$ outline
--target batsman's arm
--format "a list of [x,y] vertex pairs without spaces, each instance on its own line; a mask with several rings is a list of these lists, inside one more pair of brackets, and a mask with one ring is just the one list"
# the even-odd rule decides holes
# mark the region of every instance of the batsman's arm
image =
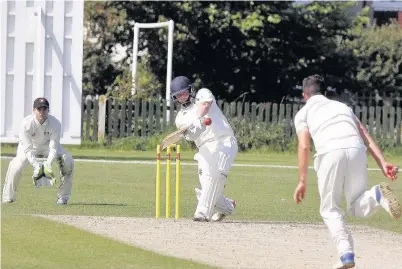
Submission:
[[37,160],[33,150],[32,134],[30,128],[30,123],[24,121],[22,125],[22,127],[19,134],[19,139],[22,143],[23,150],[29,162],[33,167],[37,167],[39,164],[38,160]]
[[199,103],[199,113],[200,117],[204,117],[209,111],[211,107],[212,103],[212,101],[204,101]]
[[209,111],[211,107],[212,103],[215,99],[212,93],[209,89],[203,88],[198,91],[196,96],[196,100],[198,107],[198,116],[200,117],[204,117]]
[[206,129],[205,125],[202,124],[200,118],[196,118],[188,127],[184,133],[183,132],[183,137],[187,140],[192,141],[196,140]]
[[205,130],[205,126],[201,123],[201,118],[197,117],[192,120],[192,122],[188,122],[188,119],[184,117],[183,112],[181,111],[180,110],[175,119],[175,124],[178,129],[186,129],[186,130],[182,135],[182,137],[189,141],[193,141],[197,139]]

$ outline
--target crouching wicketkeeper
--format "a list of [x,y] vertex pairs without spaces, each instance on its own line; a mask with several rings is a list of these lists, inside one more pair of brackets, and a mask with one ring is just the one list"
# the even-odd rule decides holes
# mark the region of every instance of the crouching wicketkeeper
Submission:
[[[66,205],[71,194],[73,175],[74,162],[70,153],[66,152],[60,144],[61,122],[51,115],[48,115],[49,111],[49,102],[44,98],[38,98],[34,101],[33,108],[33,114],[24,118],[19,136],[19,143],[16,157],[12,159],[9,165],[6,176],[5,183],[3,188],[2,203],[11,203],[16,201],[16,193],[22,172],[28,163],[32,165],[33,169],[33,181],[35,186],[39,187],[43,185],[50,186],[54,185],[55,181],[55,177],[51,167],[56,158],[60,168],[60,186],[57,195],[57,204]],[[44,162],[40,162],[37,158],[39,155],[48,156]]]

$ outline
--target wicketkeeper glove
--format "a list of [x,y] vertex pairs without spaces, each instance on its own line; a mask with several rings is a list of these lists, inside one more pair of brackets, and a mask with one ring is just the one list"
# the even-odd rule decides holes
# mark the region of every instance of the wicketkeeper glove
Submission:
[[43,165],[43,171],[46,178],[50,179],[52,187],[55,184],[56,180],[54,173],[53,173],[51,164],[49,164],[46,162],[44,162]]
[[39,162],[40,163],[37,163],[34,167],[34,171],[32,176],[33,180],[36,180],[43,176],[44,171],[43,168],[43,164]]
[[41,178],[44,174],[43,164],[40,162],[38,162],[34,167],[33,166],[34,170],[32,177],[34,186],[38,187],[37,183],[37,180]]

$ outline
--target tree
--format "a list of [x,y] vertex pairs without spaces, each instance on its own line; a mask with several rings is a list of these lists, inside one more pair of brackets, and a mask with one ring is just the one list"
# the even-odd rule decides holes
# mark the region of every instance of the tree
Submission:
[[358,62],[356,73],[356,79],[361,85],[364,91],[372,92],[376,91],[382,93],[398,92],[402,95],[402,29],[396,21],[389,24],[381,26],[374,25],[360,32],[355,39],[343,44],[344,48],[352,50]]
[[[291,2],[254,2],[250,1],[240,2],[139,2],[110,1],[105,3],[103,16],[92,16],[91,23],[98,26],[101,34],[107,35],[102,44],[106,51],[118,43],[127,48],[128,54],[121,62],[128,63],[131,58],[133,35],[133,22],[151,22],[166,21],[171,19],[175,21],[175,33],[173,63],[173,76],[185,75],[191,78],[199,85],[211,88],[218,98],[233,100],[243,97],[248,100],[264,100],[279,101],[293,90],[305,76],[315,73],[321,73],[328,78],[331,85],[349,84],[344,73],[352,72],[356,64],[351,53],[337,50],[340,41],[351,36],[350,30],[355,24],[355,19],[346,12],[349,2],[317,2],[307,5],[295,5]],[[165,81],[167,50],[167,29],[145,30],[140,32],[140,50],[147,50],[149,54],[149,71],[155,74],[159,81]],[[112,20],[113,14],[121,14],[119,19]],[[111,28],[109,21],[116,22]]]
[[118,75],[122,74],[123,71],[121,67],[111,61],[111,57],[115,40],[113,33],[115,28],[123,24],[125,19],[124,10],[118,10],[105,7],[105,2],[96,2],[86,1],[84,4],[84,34],[83,81],[83,94],[104,94],[113,83]]

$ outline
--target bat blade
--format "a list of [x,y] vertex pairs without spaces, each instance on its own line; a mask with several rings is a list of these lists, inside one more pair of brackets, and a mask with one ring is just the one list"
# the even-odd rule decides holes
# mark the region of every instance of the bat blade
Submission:
[[161,149],[162,150],[163,150],[168,147],[177,142],[181,139],[181,135],[188,129],[186,128],[182,128],[184,129],[180,129],[172,133],[171,133],[165,137],[162,141],[160,145]]

